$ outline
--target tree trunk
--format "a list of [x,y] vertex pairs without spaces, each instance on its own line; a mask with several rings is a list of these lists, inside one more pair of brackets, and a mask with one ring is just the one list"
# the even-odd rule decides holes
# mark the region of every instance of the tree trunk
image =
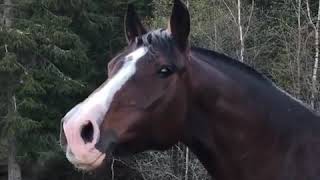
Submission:
[[16,159],[16,144],[14,136],[8,139],[8,146],[9,144],[8,153],[8,180],[21,180],[21,170],[19,165]]
[[174,175],[178,176],[179,174],[179,166],[178,162],[179,156],[179,150],[177,146],[179,146],[179,144],[177,145],[172,147],[171,152],[172,153],[171,156],[171,167]]
[[315,24],[312,19],[310,8],[308,0],[306,0],[307,12],[310,23],[312,26],[314,30],[315,34],[315,54],[313,70],[312,74],[311,101],[311,105],[313,109],[316,108],[315,105],[316,98],[317,92],[317,78],[319,63],[319,32],[320,14],[320,0],[319,0],[317,18]]
[[[16,146],[15,129],[11,129],[9,134],[8,135],[8,180],[21,180],[21,170],[19,165],[16,159],[17,151]],[[8,88],[8,99],[7,97],[8,103],[8,121],[15,121],[17,116],[16,100],[15,95],[12,88]],[[3,17],[3,24],[6,28],[10,28],[12,25],[12,12],[11,14],[12,1],[10,0],[4,0],[4,4]],[[8,51],[7,46],[5,43],[5,48],[7,54]]]
[[317,91],[317,78],[319,58],[319,20],[316,21],[318,21],[316,26],[315,35],[315,56],[313,72],[312,81],[312,103],[311,101],[312,108],[315,108],[315,104]]
[[297,90],[296,94],[299,98],[301,95],[301,57],[300,59],[301,55],[301,0],[297,0],[298,6],[297,18],[298,24],[298,32],[297,53],[296,57],[297,69]]
[[7,177],[7,169],[8,165],[7,164],[7,160],[4,160],[0,159],[0,178],[1,180],[5,178],[3,177]]
[[[17,152],[16,145],[15,133],[14,131],[7,136],[9,136],[8,139],[8,180],[20,180],[22,179],[21,174],[21,170],[19,165],[16,159]],[[8,115],[8,121],[15,121],[17,111],[16,106],[16,100],[15,95],[11,95],[13,94],[9,92],[8,95],[9,106]]]
[[[213,45],[215,50],[217,50],[218,46],[217,48],[218,42],[218,37],[217,26],[216,15],[216,11],[212,10],[208,13],[212,13],[214,14],[210,14],[210,18],[211,16],[210,20],[213,24],[214,28],[213,27],[214,31],[214,45]],[[211,4],[209,5],[213,7],[216,5],[216,1],[214,0],[213,0]]]
[[[11,129],[9,134],[8,135],[8,180],[21,180],[21,172],[20,167],[16,159],[17,151],[16,146],[16,142],[14,129]],[[16,121],[16,115],[17,111],[16,106],[16,99],[14,94],[10,92],[12,90],[9,90],[8,97],[9,106],[8,109],[8,121]]]
[[11,13],[10,10],[11,12],[12,1],[10,0],[4,0],[4,3],[5,7],[4,5],[3,15],[2,24],[6,27],[11,27],[12,23]]
[[239,30],[240,46],[240,61],[243,62],[244,62],[244,44],[243,33],[241,21],[241,0],[238,0],[238,24]]
[[186,147],[185,162],[185,178],[183,179],[188,180],[189,165],[189,149],[190,148]]

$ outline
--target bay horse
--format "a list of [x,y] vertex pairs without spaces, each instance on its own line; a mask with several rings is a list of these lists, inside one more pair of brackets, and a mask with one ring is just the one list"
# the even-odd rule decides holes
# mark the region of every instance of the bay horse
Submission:
[[218,180],[320,180],[320,118],[316,113],[281,89],[265,77],[252,68],[238,61],[221,54],[205,49],[191,46],[189,41],[190,25],[190,16],[186,5],[180,0],[174,0],[172,13],[167,28],[147,31],[140,21],[132,5],[128,6],[125,21],[125,31],[128,47],[110,61],[108,65],[108,79],[86,99],[70,110],[62,119],[60,141],[68,160],[77,168],[88,171],[98,168],[112,157],[137,153],[149,150],[166,150],[178,142],[182,142],[191,149],[211,175]]

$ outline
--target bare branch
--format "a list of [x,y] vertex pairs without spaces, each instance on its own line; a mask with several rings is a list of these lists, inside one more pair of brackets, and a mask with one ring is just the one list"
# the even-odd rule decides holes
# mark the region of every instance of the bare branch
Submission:
[[5,49],[5,52],[8,53],[8,49],[7,44],[4,45]]
[[308,0],[306,0],[307,13],[309,22],[313,27],[315,30],[316,28],[316,27],[314,23],[313,22],[310,10],[310,6]]
[[241,0],[238,0],[238,24],[239,30],[240,46],[240,61],[243,62],[244,62],[244,41],[242,28],[241,19]]
[[189,166],[189,149],[190,148],[186,147],[186,153],[185,168],[185,180],[188,180],[188,176]]
[[113,157],[112,161],[111,168],[110,166],[112,175],[112,180],[114,180],[114,174],[115,176],[114,171],[114,165],[115,159]]
[[237,24],[237,20],[234,15],[232,11],[228,5],[225,1],[226,0],[222,0],[222,1],[227,8],[235,23]]
[[250,13],[248,20],[248,24],[246,30],[244,34],[244,39],[245,39],[249,30],[251,23],[251,21],[253,14],[255,2],[256,1],[252,0],[252,3]]

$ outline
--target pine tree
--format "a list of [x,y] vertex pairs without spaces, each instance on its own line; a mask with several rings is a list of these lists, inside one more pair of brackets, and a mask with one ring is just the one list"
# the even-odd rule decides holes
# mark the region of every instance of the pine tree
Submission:
[[[16,159],[16,164],[33,163],[43,164],[46,160],[64,156],[58,143],[58,137],[60,120],[69,109],[84,98],[106,79],[106,67],[108,62],[126,43],[123,34],[123,18],[127,4],[126,0],[115,0],[109,1],[99,0],[95,1],[85,0],[76,1],[72,0],[4,0],[0,1],[0,133],[0,158],[8,155],[3,155],[13,151],[12,157]],[[151,12],[148,6],[149,0],[138,0],[135,5],[146,15]],[[14,143],[14,152],[10,145]],[[11,4],[2,4],[9,1]]]
[[35,1],[22,1],[12,2],[8,5],[9,9],[9,13],[3,13],[3,19],[9,19],[10,27],[6,21],[2,25],[0,31],[0,76],[2,104],[1,109],[1,138],[5,140],[6,151],[8,152],[9,180],[11,176],[11,170],[15,167],[9,162],[16,162],[17,154],[20,159],[27,160],[45,159],[59,152],[59,147],[57,135],[60,119],[67,109],[85,92],[87,85],[82,79],[88,73],[88,68],[92,66],[86,54],[87,50],[85,45],[81,42],[80,37],[70,30],[70,25],[72,21],[71,17],[60,15],[49,8],[51,1]]

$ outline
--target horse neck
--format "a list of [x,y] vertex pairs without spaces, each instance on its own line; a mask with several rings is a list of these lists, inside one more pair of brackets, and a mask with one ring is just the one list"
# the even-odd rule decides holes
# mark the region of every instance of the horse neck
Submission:
[[[280,103],[266,95],[258,94],[266,91],[267,85],[236,82],[230,77],[213,66],[194,57],[188,63],[187,68],[189,85],[189,105],[185,127],[185,136],[182,141],[195,153],[206,168],[211,174],[224,179],[240,179],[248,170],[243,169],[243,167],[252,167],[254,171],[255,162],[267,162],[277,156],[281,156],[281,147],[276,144],[284,144],[277,136],[273,127],[269,113],[274,108],[286,109],[292,107],[300,107],[297,102],[292,105],[281,104],[279,107],[272,107],[274,103]],[[272,169],[278,168],[274,163]],[[286,119],[285,115],[279,117]],[[253,93],[249,90],[256,89]],[[288,100],[288,104],[290,104],[292,100]],[[280,92],[279,97],[283,98]]]

